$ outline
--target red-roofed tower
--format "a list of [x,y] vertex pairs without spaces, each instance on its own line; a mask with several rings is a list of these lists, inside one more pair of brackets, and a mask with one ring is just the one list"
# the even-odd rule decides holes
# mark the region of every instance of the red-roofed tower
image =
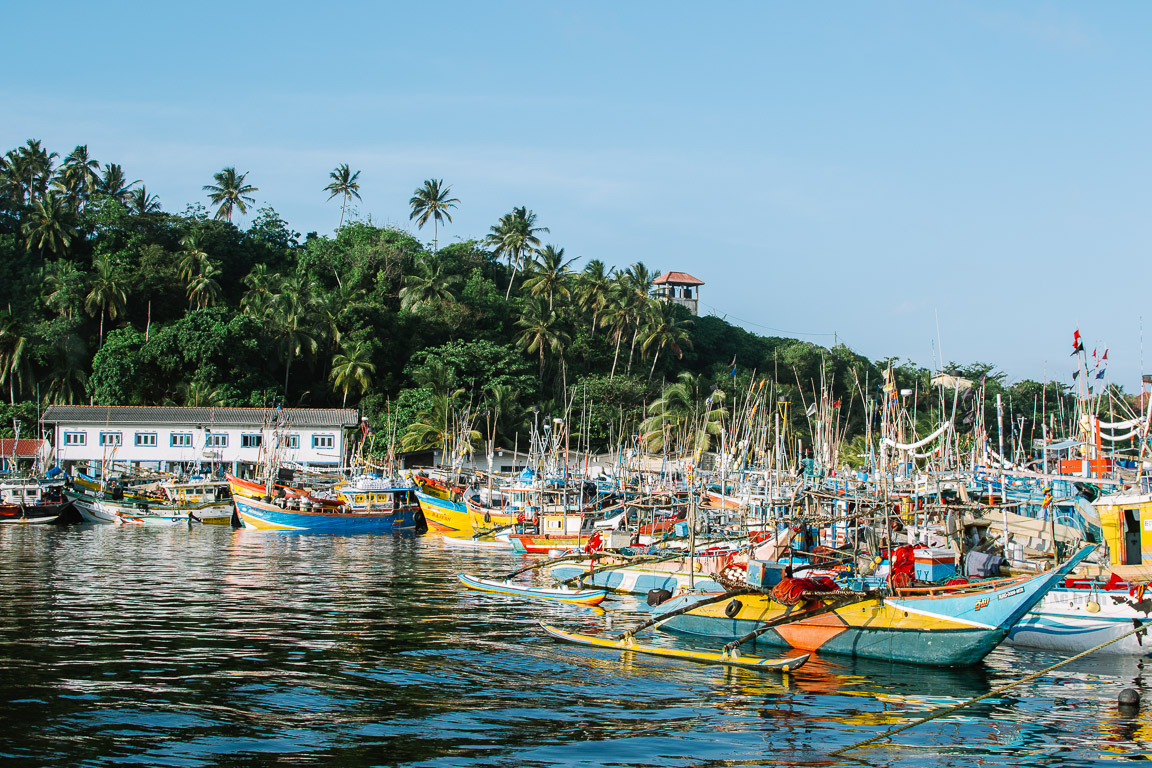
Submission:
[[698,315],[698,289],[704,282],[687,273],[674,271],[660,276],[653,282],[654,288],[653,293],[654,297],[668,302],[682,305],[689,309],[693,315]]

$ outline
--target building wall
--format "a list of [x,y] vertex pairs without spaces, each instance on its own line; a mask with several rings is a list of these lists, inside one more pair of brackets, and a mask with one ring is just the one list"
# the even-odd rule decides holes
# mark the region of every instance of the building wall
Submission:
[[[212,463],[236,466],[243,463],[257,464],[271,447],[263,444],[277,438],[257,425],[246,427],[205,427],[198,425],[118,425],[108,427],[65,423],[55,424],[54,440],[57,463],[62,464],[109,461],[165,470],[179,464],[206,465]],[[341,427],[301,427],[283,430],[276,436],[280,439],[296,438],[296,448],[289,445],[277,452],[279,460],[318,467],[341,466],[345,448],[344,431]],[[254,437],[260,437],[261,445],[245,445]],[[102,445],[101,435],[108,436]],[[118,434],[119,444],[114,444]]]

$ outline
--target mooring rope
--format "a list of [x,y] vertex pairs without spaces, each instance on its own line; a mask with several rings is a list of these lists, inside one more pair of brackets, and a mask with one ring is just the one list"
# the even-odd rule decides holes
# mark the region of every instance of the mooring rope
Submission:
[[1025,677],[967,701],[950,707],[908,724],[887,731],[881,734],[831,752],[828,756],[837,756],[878,741],[924,723],[950,714],[982,700],[996,696],[1023,683],[1036,679],[1058,668],[1089,655],[1114,643],[1139,633],[1147,633],[1150,628],[1144,624],[1131,631]]

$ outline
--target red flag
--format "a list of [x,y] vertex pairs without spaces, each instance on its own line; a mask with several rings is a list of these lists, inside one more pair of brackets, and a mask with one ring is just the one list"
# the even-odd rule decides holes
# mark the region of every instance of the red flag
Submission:
[[1074,346],[1079,346],[1080,342],[1080,333],[1077,328],[1074,333]]
[[836,408],[840,408],[841,406],[841,400],[837,399],[834,403],[833,407]]
[[1101,359],[1105,362],[1108,358],[1108,349],[1106,348],[1104,353]]

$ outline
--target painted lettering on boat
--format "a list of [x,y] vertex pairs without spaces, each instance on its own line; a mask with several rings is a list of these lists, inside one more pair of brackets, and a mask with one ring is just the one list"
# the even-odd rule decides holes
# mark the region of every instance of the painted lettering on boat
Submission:
[[986,598],[981,598],[975,605],[975,610],[978,611],[983,608],[988,607],[990,601]]
[[998,599],[1003,599],[1017,595],[1021,594],[1025,591],[1023,587],[1017,587],[1019,588],[1002,593],[998,594]]

